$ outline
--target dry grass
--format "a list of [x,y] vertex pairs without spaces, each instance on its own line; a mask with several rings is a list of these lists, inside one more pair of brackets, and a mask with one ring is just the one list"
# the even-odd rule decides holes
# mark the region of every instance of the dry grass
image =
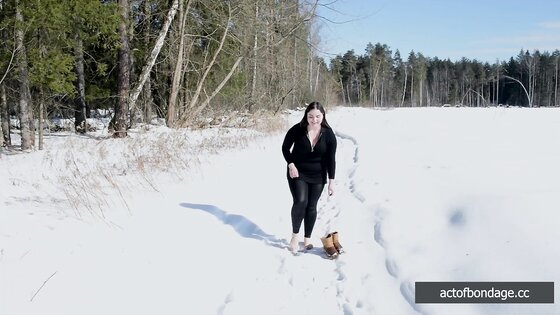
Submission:
[[[286,128],[286,120],[284,115],[265,111],[261,111],[250,115],[234,112],[222,115],[219,119],[208,120],[202,129],[171,129],[160,126],[146,125],[129,131],[129,137],[122,139],[90,134],[83,136],[72,134],[65,135],[57,134],[47,138],[42,164],[23,168],[12,175],[24,181],[23,187],[13,187],[21,195],[46,195],[46,200],[56,200],[56,207],[64,213],[81,219],[92,218],[102,220],[110,224],[110,213],[117,211],[132,211],[130,203],[132,196],[140,191],[161,191],[170,180],[183,181],[192,178],[196,179],[196,173],[208,157],[232,149],[243,148],[265,136],[285,132]],[[25,165],[27,155],[23,153],[12,156]]]
[[[163,127],[146,127],[130,130],[129,137],[122,139],[84,137],[69,135],[62,147],[46,149],[44,163],[55,168],[56,172],[46,173],[56,177],[43,179],[57,184],[77,218],[82,218],[86,216],[106,221],[109,210],[125,208],[131,211],[128,200],[133,192],[143,189],[153,191],[160,191],[158,180],[162,174],[168,179],[170,174],[180,181],[184,180],[209,156],[229,149],[245,147],[258,138],[285,130],[285,120],[282,116],[264,112],[249,116],[237,115],[224,120],[222,125],[199,130],[185,129],[174,130]],[[233,126],[244,130],[232,130]]]
[[286,120],[284,116],[280,114],[264,111],[259,111],[251,116],[248,120],[249,124],[248,124],[247,128],[251,128],[264,133],[271,134],[276,133],[285,132],[286,124]]
[[205,113],[206,115],[198,118],[193,121],[192,126],[195,128],[201,129],[214,127],[239,128],[251,129],[260,132],[269,134],[278,132],[285,129],[285,118],[282,114],[268,110],[261,109],[253,113],[234,111],[210,111]]
[[64,159],[65,171],[57,174],[57,182],[64,193],[73,210],[76,217],[81,218],[84,210],[91,216],[101,219],[105,219],[104,209],[109,205],[103,197],[104,195],[101,182],[97,176],[93,176],[88,172],[84,171],[78,164],[77,160],[70,149]]

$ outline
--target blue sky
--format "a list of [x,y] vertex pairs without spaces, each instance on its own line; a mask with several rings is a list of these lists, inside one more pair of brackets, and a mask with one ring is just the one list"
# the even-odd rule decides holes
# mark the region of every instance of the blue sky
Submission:
[[[336,1],[328,6],[334,10],[319,6],[318,13],[321,17],[319,34],[321,39],[320,48],[324,53],[319,54],[329,60],[335,54],[343,54],[352,48],[358,55],[363,55],[368,42],[387,44],[393,52],[399,50],[403,58],[407,57],[411,50],[421,53],[428,57],[449,58],[454,61],[464,57],[492,63],[498,59],[503,60],[516,56],[521,49],[547,51],[551,52],[560,48],[560,0],[397,0],[321,0],[322,5]],[[326,19],[338,22],[350,21],[342,24],[327,23]]]

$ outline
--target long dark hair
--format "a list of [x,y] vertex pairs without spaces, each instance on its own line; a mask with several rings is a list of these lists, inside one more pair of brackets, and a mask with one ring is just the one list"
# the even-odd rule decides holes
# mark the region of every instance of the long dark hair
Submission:
[[315,101],[309,104],[306,109],[300,124],[301,127],[306,127],[308,126],[307,115],[311,110],[316,109],[320,111],[323,115],[323,119],[320,126],[332,129],[328,123],[326,119],[326,115],[324,107],[319,103],[320,102]]

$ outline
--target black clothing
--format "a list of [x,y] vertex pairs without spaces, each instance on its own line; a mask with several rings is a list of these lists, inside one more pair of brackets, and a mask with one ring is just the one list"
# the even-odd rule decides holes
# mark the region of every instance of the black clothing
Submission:
[[307,132],[307,126],[302,126],[298,123],[289,129],[284,139],[282,146],[282,152],[287,164],[294,163],[298,171],[299,177],[290,179],[288,167],[287,169],[287,177],[289,186],[293,199],[293,204],[291,212],[293,233],[298,234],[303,220],[305,222],[304,227],[305,238],[310,238],[317,216],[317,204],[325,184],[327,183],[327,178],[331,179],[335,179],[335,156],[337,144],[335,135],[331,128],[321,127],[317,142],[313,147]]
[[301,179],[297,178],[293,179],[289,178],[288,181],[293,198],[293,204],[291,213],[293,233],[299,233],[302,221],[305,219],[304,229],[305,237],[310,239],[317,215],[317,206],[318,200],[324,187],[324,184],[310,184]]
[[[287,164],[294,163],[299,173],[299,178],[313,184],[327,184],[327,178],[331,179],[335,179],[335,156],[337,144],[336,138],[332,129],[326,127],[322,127],[316,144],[313,148],[307,134],[307,127],[302,126],[298,123],[289,129],[282,144],[282,152]],[[293,144],[292,152],[289,151]]]

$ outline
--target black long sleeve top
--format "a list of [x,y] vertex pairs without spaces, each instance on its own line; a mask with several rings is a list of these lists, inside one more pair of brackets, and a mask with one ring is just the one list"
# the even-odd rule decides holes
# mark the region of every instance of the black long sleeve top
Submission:
[[[337,143],[335,135],[332,129],[322,126],[316,146],[312,146],[307,134],[307,127],[303,126],[298,123],[289,129],[284,139],[282,146],[282,152],[287,164],[294,163],[299,173],[299,178],[311,183],[318,184],[327,184],[327,178],[334,179],[336,163],[335,158]],[[289,179],[289,171],[287,175]]]

